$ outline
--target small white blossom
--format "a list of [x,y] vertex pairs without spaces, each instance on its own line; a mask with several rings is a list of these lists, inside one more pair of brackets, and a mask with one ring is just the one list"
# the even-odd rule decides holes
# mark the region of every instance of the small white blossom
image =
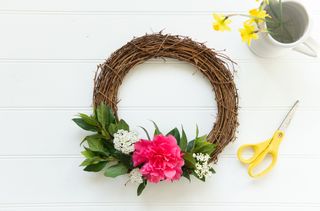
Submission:
[[139,140],[138,135],[136,132],[123,130],[124,129],[119,129],[114,135],[114,139],[113,141],[115,149],[119,150],[120,151],[125,154],[128,154],[134,151],[134,143],[135,143]]
[[210,158],[211,157],[207,154],[199,153],[193,153],[193,157],[198,161],[203,162],[208,162]]
[[212,176],[213,172],[213,165],[210,163],[208,163],[210,159],[210,156],[207,154],[199,153],[195,154],[194,152],[193,156],[196,160],[197,161],[195,167],[196,165],[196,168],[194,172],[197,174],[200,179],[204,178],[206,179],[211,176]]
[[142,175],[139,170],[140,169],[136,168],[132,170],[129,174],[129,180],[131,183],[140,184],[143,182]]

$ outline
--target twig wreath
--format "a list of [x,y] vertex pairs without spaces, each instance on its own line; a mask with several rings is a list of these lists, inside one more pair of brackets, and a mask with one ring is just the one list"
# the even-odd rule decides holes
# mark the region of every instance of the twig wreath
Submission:
[[[202,43],[196,42],[187,37],[158,33],[135,38],[113,53],[103,64],[99,65],[94,81],[93,102],[93,115],[79,114],[78,118],[72,119],[76,124],[85,130],[94,132],[83,139],[85,149],[82,153],[85,159],[80,166],[85,166],[84,170],[95,172],[104,171],[104,175],[108,177],[115,177],[125,174],[129,174],[129,181],[139,184],[137,194],[140,195],[148,182],[155,183],[165,180],[170,181],[179,180],[182,176],[190,180],[190,174],[203,181],[214,173],[212,163],[217,161],[217,156],[229,142],[234,140],[237,126],[238,104],[237,90],[228,63],[234,64],[228,57],[207,47]],[[216,121],[208,135],[199,136],[197,127],[195,138],[188,141],[185,132],[182,127],[181,133],[176,127],[164,135],[155,123],[155,130],[151,138],[146,129],[141,126],[149,140],[140,139],[136,132],[131,131],[128,124],[123,120],[119,118],[117,113],[118,93],[119,88],[125,76],[133,67],[152,58],[172,58],[192,64],[209,80],[214,90],[218,111]]]

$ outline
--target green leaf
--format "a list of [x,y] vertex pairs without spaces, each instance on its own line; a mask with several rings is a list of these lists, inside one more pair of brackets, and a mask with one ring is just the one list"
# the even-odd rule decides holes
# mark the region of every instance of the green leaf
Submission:
[[154,135],[155,136],[161,134],[162,134],[159,129],[157,125],[153,120],[152,123],[153,123],[155,128]]
[[145,180],[142,181],[144,182],[140,184],[137,189],[137,194],[139,197],[145,188],[147,184],[147,181]]
[[210,168],[209,171],[211,171],[214,175],[216,173],[214,169],[212,168]]
[[182,151],[186,151],[188,142],[187,139],[184,129],[182,127],[182,131],[181,140],[180,138],[179,146]]
[[104,147],[104,141],[100,138],[93,137],[91,136],[87,136],[86,139],[87,142],[90,150],[93,151],[106,153],[106,151]]
[[75,118],[73,119],[72,119],[79,127],[85,130],[89,131],[98,132],[99,129],[95,126],[91,125],[87,123],[81,118]]
[[133,168],[132,158],[131,156],[118,151],[115,151],[113,154],[113,156],[117,159],[128,168],[130,169]]
[[95,126],[97,127],[98,125],[98,123],[94,117],[90,116],[86,115],[88,114],[80,113],[79,115],[86,123],[90,125]]
[[148,132],[144,127],[140,126],[141,129],[145,131],[143,132],[145,132],[148,139],[149,140],[151,140],[150,136]]
[[87,149],[81,152],[81,153],[84,157],[89,158],[93,158],[95,155],[93,152]]
[[100,162],[96,164],[88,165],[88,166],[84,168],[84,171],[94,172],[98,172],[102,170],[106,165],[108,163],[105,161],[101,161],[103,162]]
[[190,175],[187,171],[183,171],[183,172],[182,176],[189,180],[190,183],[191,181]]
[[107,168],[106,169],[104,173],[105,176],[108,177],[112,177],[112,178],[116,177],[120,175],[126,174],[128,172],[128,168],[123,164],[119,163],[118,164],[111,166]]
[[215,145],[208,142],[203,142],[205,143],[202,143],[196,146],[194,150],[194,153],[200,153],[207,154],[211,155],[212,153],[215,149]]
[[87,136],[81,141],[80,146],[84,143],[83,142],[87,141],[87,139],[92,139],[90,138],[97,139],[105,139],[105,137],[100,134],[95,134]]
[[188,142],[187,148],[187,152],[193,152],[195,145],[195,140],[191,140],[193,141]]
[[118,130],[117,125],[113,123],[111,123],[108,128],[108,132],[113,136]]
[[115,118],[111,109],[111,108],[102,102],[101,103],[97,108],[96,111],[97,118],[102,127],[106,130],[111,123],[115,123]]
[[198,138],[199,133],[199,129],[197,124],[196,126],[196,138]]
[[180,134],[178,129],[176,128],[174,128],[174,129],[170,131],[167,135],[171,135],[174,136],[177,141],[178,146],[180,142]]
[[129,126],[122,118],[117,124],[117,128],[118,130],[121,129],[128,131],[129,131]]
[[194,169],[195,167],[196,161],[194,157],[193,158],[192,153],[186,152],[185,154],[184,152],[183,158],[185,162],[185,166],[191,169]]
[[191,174],[200,180],[204,182],[205,182],[205,177],[200,178],[195,172],[191,172],[193,173]]
[[207,140],[207,135],[204,135],[200,137],[196,136],[198,137],[195,139],[196,144],[202,142],[206,142]]
[[83,161],[80,165],[81,166],[86,166],[94,164],[97,164],[102,161],[105,161],[103,160],[99,157],[94,157],[92,158],[88,158]]

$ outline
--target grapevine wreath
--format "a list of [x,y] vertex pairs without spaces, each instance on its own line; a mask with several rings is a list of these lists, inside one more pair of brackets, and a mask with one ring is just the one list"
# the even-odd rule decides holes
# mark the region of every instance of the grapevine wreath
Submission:
[[[94,81],[93,102],[93,115],[81,114],[72,120],[82,129],[93,132],[83,139],[84,147],[82,154],[85,158],[81,165],[85,171],[97,172],[102,171],[106,177],[115,177],[125,174],[129,174],[129,181],[138,184],[137,194],[140,195],[148,182],[155,183],[166,180],[174,181],[184,177],[190,180],[191,175],[203,181],[214,173],[212,163],[217,161],[217,157],[227,144],[234,140],[237,125],[238,105],[238,99],[237,90],[229,66],[234,64],[229,58],[207,47],[202,43],[196,42],[187,37],[169,35],[158,33],[135,38],[113,53],[103,64],[99,65]],[[208,79],[214,89],[218,111],[216,121],[208,135],[199,136],[197,127],[195,138],[188,140],[184,130],[180,131],[176,128],[167,133],[162,133],[154,122],[155,129],[151,137],[145,128],[141,127],[146,134],[147,140],[139,138],[138,134],[130,129],[129,125],[117,115],[118,90],[126,74],[134,67],[152,58],[171,58],[192,64]]]

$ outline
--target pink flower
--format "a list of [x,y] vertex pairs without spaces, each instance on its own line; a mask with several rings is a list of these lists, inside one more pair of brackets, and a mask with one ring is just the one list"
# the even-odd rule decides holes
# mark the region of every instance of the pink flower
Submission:
[[175,138],[171,135],[166,136],[158,135],[154,137],[153,141],[145,140],[140,140],[134,144],[135,150],[133,154],[133,162],[135,167],[139,165],[143,164],[140,170],[141,174],[150,182],[157,183],[162,180],[168,180],[172,181],[175,180],[179,180],[183,172],[181,168],[184,164],[183,155],[179,147]]

